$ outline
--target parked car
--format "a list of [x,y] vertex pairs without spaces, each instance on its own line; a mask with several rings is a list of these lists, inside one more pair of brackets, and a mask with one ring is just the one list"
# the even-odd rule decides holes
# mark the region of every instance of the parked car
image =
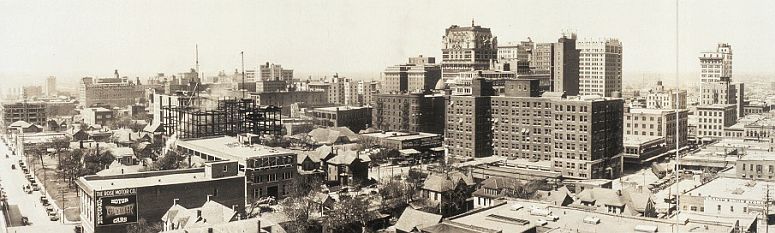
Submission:
[[32,183],[31,186],[33,191],[39,191],[40,189],[39,185],[36,183]]
[[29,219],[28,217],[22,216],[21,219],[22,224],[25,225],[32,225],[32,223]]
[[53,221],[57,221],[59,220],[59,216],[57,212],[55,211],[49,212],[49,216],[48,214],[50,220]]

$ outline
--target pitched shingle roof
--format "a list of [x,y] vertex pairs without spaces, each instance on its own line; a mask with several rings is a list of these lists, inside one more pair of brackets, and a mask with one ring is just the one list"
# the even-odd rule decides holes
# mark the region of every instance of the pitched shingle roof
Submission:
[[410,208],[406,208],[396,223],[395,228],[402,231],[409,232],[413,231],[415,228],[420,229],[437,224],[441,221],[442,216],[417,210]]
[[475,184],[472,177],[456,171],[445,174],[432,174],[426,179],[424,183],[423,188],[424,189],[436,192],[445,192],[450,190],[454,190],[458,183],[462,183],[468,186]]

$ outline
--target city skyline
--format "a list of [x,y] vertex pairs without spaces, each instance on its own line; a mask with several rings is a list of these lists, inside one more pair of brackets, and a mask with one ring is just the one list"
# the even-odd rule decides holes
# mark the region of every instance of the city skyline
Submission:
[[[625,81],[641,78],[643,73],[660,75],[663,80],[673,80],[675,61],[675,1],[643,1],[620,3],[603,1],[559,3],[555,1],[530,3],[531,8],[515,7],[511,10],[489,11],[490,6],[506,6],[506,1],[483,5],[455,2],[448,3],[468,6],[463,8],[438,8],[439,2],[414,3],[398,14],[391,9],[407,2],[380,2],[373,4],[346,1],[342,2],[285,3],[273,2],[255,3],[236,1],[220,5],[220,11],[210,11],[214,4],[202,3],[180,4],[174,1],[137,3],[97,2],[84,1],[73,4],[63,4],[44,2],[0,3],[2,9],[14,9],[0,15],[0,21],[15,22],[1,27],[0,50],[0,77],[11,85],[31,84],[27,80],[56,76],[64,81],[85,76],[108,76],[115,69],[131,77],[138,76],[144,78],[156,73],[178,73],[194,67],[194,46],[199,45],[200,70],[206,75],[213,75],[222,70],[230,73],[240,66],[240,51],[245,51],[246,68],[257,66],[266,61],[282,64],[294,69],[300,74],[327,74],[340,73],[377,79],[384,67],[402,63],[407,57],[419,55],[440,57],[443,30],[451,25],[467,26],[474,19],[475,24],[490,28],[501,44],[525,40],[529,37],[536,42],[553,42],[565,31],[570,30],[579,34],[579,41],[618,38],[624,46],[623,67]],[[699,71],[696,61],[697,54],[721,42],[735,45],[737,74],[769,74],[775,71],[762,57],[775,52],[775,48],[759,47],[760,42],[775,39],[775,34],[759,32],[758,28],[773,28],[775,22],[764,19],[773,12],[775,3],[763,1],[760,8],[752,9],[732,1],[681,1],[679,66],[681,74],[693,74]],[[739,33],[722,33],[717,28],[733,28]],[[72,14],[76,10],[91,9],[89,14]]]

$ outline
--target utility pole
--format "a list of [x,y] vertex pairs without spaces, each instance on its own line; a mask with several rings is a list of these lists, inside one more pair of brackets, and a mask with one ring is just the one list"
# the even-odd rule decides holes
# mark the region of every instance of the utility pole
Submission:
[[765,200],[765,214],[764,212],[765,233],[767,233],[769,232],[768,221],[769,205],[770,201],[769,190],[769,184],[766,184],[765,187],[766,187]]

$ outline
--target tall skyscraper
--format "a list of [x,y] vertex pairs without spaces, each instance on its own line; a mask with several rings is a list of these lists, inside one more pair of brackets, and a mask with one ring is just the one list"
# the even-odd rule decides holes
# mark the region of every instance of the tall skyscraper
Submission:
[[724,43],[719,43],[715,51],[702,52],[699,58],[701,67],[701,82],[706,83],[720,81],[721,77],[732,77],[732,52],[731,45]]
[[46,80],[45,91],[45,95],[48,96],[55,96],[57,93],[57,88],[56,84],[57,84],[55,76],[49,76]]
[[702,52],[699,57],[701,70],[700,83],[700,101],[701,105],[728,104],[734,104],[736,109],[737,116],[741,118],[744,114],[743,108],[744,106],[744,87],[743,83],[732,83],[732,52],[731,45],[724,43],[719,43],[715,51]]
[[536,44],[530,55],[529,59],[530,74],[535,75],[541,75],[548,78],[548,83],[540,85],[544,91],[557,92],[565,92],[566,95],[575,96],[579,94],[579,50],[576,49],[576,33],[564,34],[554,43],[542,43]]
[[[550,78],[552,82],[552,92],[565,92],[566,95],[571,96],[575,96],[579,94],[579,62],[580,53],[576,48],[576,34],[573,33],[568,35],[564,35],[555,43],[553,43],[553,47],[551,67],[551,74]],[[621,90],[621,84],[618,89]]]
[[580,51],[580,63],[579,67],[580,79],[580,95],[597,95],[607,97],[612,97],[616,93],[620,96],[622,89],[622,43],[617,39],[608,39],[599,41],[583,41],[577,42],[577,47]]
[[457,25],[453,25],[446,29],[445,36],[443,36],[442,57],[442,76],[444,80],[455,78],[459,72],[478,70],[486,70],[490,68],[490,64],[497,59],[497,38],[492,35],[490,28],[484,28],[480,26],[475,26],[473,20],[471,27],[461,27]]

